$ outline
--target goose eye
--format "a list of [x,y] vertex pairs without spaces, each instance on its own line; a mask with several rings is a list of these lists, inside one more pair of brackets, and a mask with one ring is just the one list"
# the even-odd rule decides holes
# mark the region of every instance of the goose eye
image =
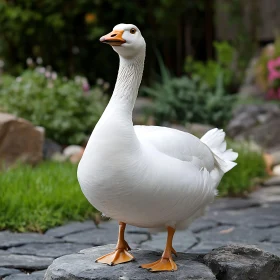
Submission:
[[136,29],[134,28],[133,27],[130,31],[131,34],[135,34],[136,33]]

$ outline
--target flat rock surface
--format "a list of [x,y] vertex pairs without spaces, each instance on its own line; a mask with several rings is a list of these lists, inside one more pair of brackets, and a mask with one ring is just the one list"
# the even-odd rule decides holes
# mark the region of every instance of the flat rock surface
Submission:
[[30,244],[29,244],[17,247],[13,247],[9,249],[8,248],[8,252],[15,254],[24,255],[29,255],[45,257],[49,257],[56,258],[64,255],[73,253],[74,252],[78,252],[83,249],[87,248],[90,246],[87,244],[65,243],[56,243],[46,244],[36,243],[32,243]]
[[88,221],[84,222],[75,222],[71,223],[58,227],[49,230],[44,234],[55,237],[59,237],[59,238],[67,235],[75,233],[80,232],[87,230],[96,228],[95,224],[91,221]]
[[13,274],[5,278],[5,280],[42,280],[44,277],[46,270],[42,270],[44,271],[40,271],[34,272],[30,274],[21,273],[17,274]]
[[97,247],[87,250],[82,251],[82,253],[70,255],[56,259],[48,269],[45,276],[44,280],[67,279],[72,279],[70,280],[81,279],[85,280],[88,279],[94,280],[101,279],[120,279],[125,280],[132,279],[136,280],[151,279],[182,279],[187,280],[191,279],[210,280],[216,280],[216,279],[211,270],[201,262],[196,261],[196,256],[185,254],[179,254],[176,261],[178,268],[178,270],[174,272],[166,272],[152,273],[139,267],[141,264],[146,263],[153,262],[159,259],[161,255],[160,253],[146,250],[133,250],[132,253],[137,260],[133,262],[114,266],[103,265],[105,264],[95,263],[96,258],[113,250],[114,245],[106,245],[108,246]]
[[[280,202],[267,200],[260,196],[247,199],[219,198],[209,207],[204,216],[196,219],[186,231],[176,231],[174,238],[174,248],[179,252],[185,252],[191,254],[207,254],[213,249],[230,244],[237,243],[255,245],[261,249],[280,256]],[[102,222],[97,228],[91,220],[84,222],[74,222],[51,229],[44,234],[26,233],[14,233],[7,231],[0,232],[0,280],[3,273],[7,279],[9,274],[11,279],[39,279],[34,272],[28,276],[25,271],[41,270],[47,267],[53,259],[64,255],[77,253],[82,249],[112,243],[116,244],[118,233],[118,221]],[[125,237],[132,249],[139,248],[158,252],[158,257],[162,252],[166,243],[166,232],[160,233],[150,233],[148,229],[127,225]],[[270,187],[261,188],[271,194]],[[148,273],[146,278],[145,273],[142,279],[151,279]],[[193,277],[188,279],[205,279]]]
[[0,249],[5,249],[10,247],[19,246],[24,244],[33,243],[51,243],[64,242],[60,240],[50,236],[34,233],[14,233],[7,231],[2,231],[4,232],[0,232]]
[[0,256],[0,267],[13,268],[18,268],[30,270],[41,270],[46,268],[50,265],[53,260],[53,258],[39,257],[27,255],[21,255],[12,254],[8,255]]
[[140,249],[131,251],[135,258],[134,262],[127,263],[114,266],[110,266],[98,263],[95,263],[95,259],[102,255],[109,253],[114,249],[115,245],[109,245],[91,248],[82,251],[78,254],[69,255],[56,259],[48,269],[43,280],[67,279],[72,280],[80,279],[85,280],[89,279],[93,280],[98,279],[122,279],[126,280],[131,279],[183,279],[188,280],[192,279],[201,280],[211,279],[232,280],[280,280],[280,258],[272,254],[263,251],[254,246],[234,244],[218,248],[205,255],[193,254],[179,253],[177,258],[174,258],[179,270],[172,272],[163,272],[153,273],[139,267],[141,264],[153,262],[159,259],[161,254],[158,252]]

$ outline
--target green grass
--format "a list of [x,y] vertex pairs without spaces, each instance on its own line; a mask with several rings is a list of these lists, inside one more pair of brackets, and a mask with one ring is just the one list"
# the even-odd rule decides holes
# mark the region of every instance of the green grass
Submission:
[[29,166],[21,165],[0,174],[0,230],[7,229],[15,231],[33,231],[42,232],[52,227],[60,225],[70,220],[83,220],[92,217],[96,211],[88,202],[82,193],[77,180],[76,172],[77,166],[70,163],[45,162],[34,168]]
[[[20,165],[0,174],[0,230],[8,229],[21,232],[28,231],[32,231],[43,232],[49,228],[60,225],[68,221],[75,220],[81,221],[95,216],[96,211],[87,201],[81,191],[77,179],[76,172],[77,166],[67,163],[45,162],[34,168],[24,165]],[[254,184],[254,178],[265,177],[265,169],[262,157],[259,153],[250,151],[249,147],[232,144],[234,150],[239,153],[238,164],[236,167],[225,175],[219,187],[219,196],[233,195],[236,196],[245,194],[251,191]]]
[[247,144],[239,145],[233,143],[229,143],[232,147],[239,155],[237,161],[236,159],[237,165],[231,170],[225,174],[219,186],[219,196],[243,196],[247,194],[253,190],[257,182],[266,176],[265,169],[265,164],[262,156],[260,152],[252,151]]

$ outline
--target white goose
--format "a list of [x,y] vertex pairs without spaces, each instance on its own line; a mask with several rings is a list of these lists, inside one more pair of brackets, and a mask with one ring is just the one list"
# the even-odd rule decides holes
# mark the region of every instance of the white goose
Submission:
[[140,267],[153,271],[173,271],[178,268],[172,258],[172,253],[177,254],[172,246],[172,240],[176,229],[184,229],[190,224],[192,220],[202,214],[204,209],[215,197],[217,186],[224,174],[237,164],[233,162],[238,156],[231,150],[226,150],[225,134],[222,130],[214,129],[209,131],[200,139],[190,134],[169,128],[153,126],[133,126],[132,119],[132,113],[142,76],[145,57],[145,41],[137,27],[131,24],[120,24],[115,26],[112,32],[100,38],[100,41],[111,45],[115,51],[119,54],[120,62],[117,80],[112,97],[106,109],[92,133],[78,168],[78,179],[84,194],[91,204],[107,216],[119,221],[119,236],[117,246],[115,251],[99,258],[98,262],[114,265],[130,261],[134,259],[132,254],[128,252],[130,248],[124,238],[125,224],[158,229],[167,228],[168,234],[166,247],[160,260],[150,264],[145,264]]

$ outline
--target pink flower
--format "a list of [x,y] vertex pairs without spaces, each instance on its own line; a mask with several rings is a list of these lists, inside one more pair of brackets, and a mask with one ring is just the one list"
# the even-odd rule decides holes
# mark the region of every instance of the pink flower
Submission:
[[276,79],[280,79],[280,57],[277,58],[273,60],[273,59],[269,61],[267,66],[269,71],[268,80],[271,81],[275,80]]

